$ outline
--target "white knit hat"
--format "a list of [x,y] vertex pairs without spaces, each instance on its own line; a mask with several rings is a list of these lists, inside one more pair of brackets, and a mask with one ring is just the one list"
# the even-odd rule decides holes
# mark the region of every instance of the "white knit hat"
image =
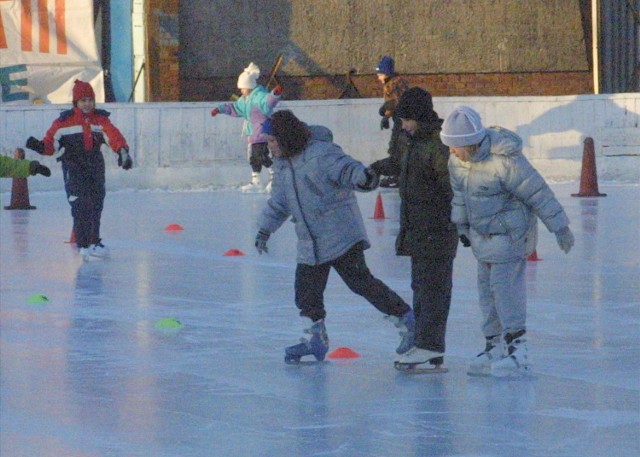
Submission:
[[486,135],[486,130],[482,125],[480,116],[473,108],[466,106],[459,106],[447,117],[442,126],[442,129],[440,134],[442,142],[447,146],[452,147],[461,147],[479,144]]
[[244,70],[239,76],[237,86],[240,89],[254,89],[257,85],[257,79],[260,74],[260,68],[252,62]]

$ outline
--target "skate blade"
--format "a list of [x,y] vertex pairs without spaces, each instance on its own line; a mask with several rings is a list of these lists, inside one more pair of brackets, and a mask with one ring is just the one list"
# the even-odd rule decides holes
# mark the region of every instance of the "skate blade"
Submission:
[[489,372],[483,372],[471,371],[467,371],[467,375],[471,377],[478,378],[487,378],[492,377],[491,373]]
[[420,366],[423,364],[409,364],[395,363],[394,366],[395,369],[403,373],[410,374],[429,374],[444,373],[448,372],[448,368],[441,365],[435,366]]
[[490,377],[498,379],[505,379],[507,380],[512,379],[524,379],[533,377],[532,371],[529,369],[524,370],[515,370],[492,372],[489,375]]
[[296,361],[286,361],[285,359],[285,363],[289,366],[307,366],[322,365],[331,363],[327,360],[317,361],[319,360],[308,360],[302,361],[304,360]]

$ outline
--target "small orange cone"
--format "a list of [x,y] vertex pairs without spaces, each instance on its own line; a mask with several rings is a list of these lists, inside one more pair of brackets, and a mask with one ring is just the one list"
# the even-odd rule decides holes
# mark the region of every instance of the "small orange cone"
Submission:
[[375,205],[373,219],[376,220],[384,220],[385,218],[385,214],[382,199],[381,194],[382,193],[378,192]]
[[165,228],[166,231],[180,231],[184,230],[184,229],[181,225],[177,224],[171,224],[166,227]]
[[77,243],[75,229],[72,228],[72,230],[69,241],[67,241],[65,242],[71,244],[75,244]]
[[329,354],[328,355],[329,358],[338,359],[349,359],[358,358],[361,356],[357,352],[349,348],[345,347],[339,347]]
[[225,256],[244,256],[245,254],[241,251],[237,249],[231,249],[222,254]]
[[538,257],[537,252],[537,250],[534,250],[529,256],[527,259],[527,261],[541,261],[542,259]]
[[598,187],[594,143],[592,137],[587,137],[584,142],[581,177],[579,193],[575,194],[570,194],[574,197],[603,197],[607,194],[599,193]]

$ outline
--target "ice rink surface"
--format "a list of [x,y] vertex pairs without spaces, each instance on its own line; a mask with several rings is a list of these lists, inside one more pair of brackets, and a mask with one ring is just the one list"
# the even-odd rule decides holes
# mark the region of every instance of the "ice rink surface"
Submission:
[[[570,216],[577,244],[568,256],[558,249],[554,236],[541,226],[537,254],[541,261],[528,263],[528,343],[535,373],[528,379],[504,380],[466,376],[467,362],[484,347],[477,299],[475,258],[460,246],[455,263],[453,300],[447,334],[446,374],[408,375],[395,371],[392,362],[398,338],[395,328],[362,298],[352,294],[333,272],[325,296],[331,350],[344,346],[360,353],[359,359],[335,359],[318,366],[291,367],[283,364],[283,348],[297,342],[304,324],[292,302],[296,239],[290,222],[270,238],[270,254],[259,256],[253,248],[256,217],[268,197],[231,190],[192,192],[128,191],[108,193],[103,219],[102,237],[113,253],[108,261],[83,264],[75,247],[68,243],[71,233],[71,213],[62,192],[31,194],[34,211],[0,211],[0,456],[5,457],[91,457],[330,456],[373,457],[445,456],[638,457],[640,448],[640,185],[599,185],[603,198],[573,198],[578,182],[551,185]],[[411,302],[409,259],[394,256],[399,201],[396,191],[383,190],[381,195],[387,220],[372,220],[377,193],[360,194],[359,200],[373,247],[365,253],[372,272]],[[157,328],[168,317],[183,324],[177,329]],[[169,224],[181,224],[183,231],[166,232]],[[245,256],[224,256],[231,249],[241,250]],[[9,195],[3,194],[2,205],[9,204]]]

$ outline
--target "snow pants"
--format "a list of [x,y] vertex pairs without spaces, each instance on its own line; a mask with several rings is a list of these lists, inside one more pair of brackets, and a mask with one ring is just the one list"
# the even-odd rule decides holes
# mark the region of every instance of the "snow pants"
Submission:
[[420,348],[443,353],[445,352],[445,339],[446,327],[451,303],[453,266],[455,251],[455,247],[451,255],[435,258],[422,255],[411,257],[412,276],[411,283],[413,294],[413,306],[416,322],[415,345]]
[[411,309],[401,297],[384,283],[372,275],[366,264],[362,243],[357,243],[344,254],[336,259],[322,264],[316,265],[297,264],[295,279],[295,301],[301,316],[309,318],[313,321],[326,318],[323,297],[331,268],[335,269],[348,287],[355,293],[363,297],[384,314],[401,317]]
[[266,168],[270,168],[273,162],[270,157],[268,147],[266,142],[264,143],[255,143],[251,144],[251,150],[249,160],[249,162],[253,172],[260,173],[263,166]]
[[106,193],[105,188],[105,162],[101,153],[92,153],[84,157],[71,160],[62,160],[62,166],[66,195],[71,208],[71,212],[73,220],[73,229],[75,233],[78,247],[83,248],[96,243],[100,240],[100,224],[104,201]]
[[485,337],[490,337],[507,333],[515,333],[521,330],[526,330],[526,258],[515,262],[503,263],[494,263],[478,262],[478,283],[480,307],[483,319],[482,330]]

